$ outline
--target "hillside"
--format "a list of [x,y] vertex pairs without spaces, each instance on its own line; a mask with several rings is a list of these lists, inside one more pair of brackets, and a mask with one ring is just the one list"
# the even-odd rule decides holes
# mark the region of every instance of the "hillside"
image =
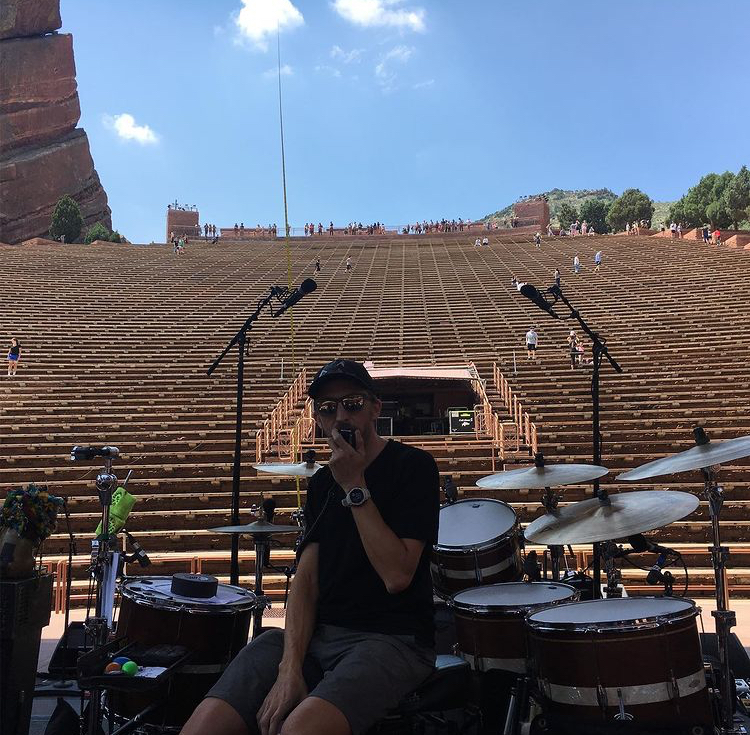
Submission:
[[[601,199],[607,202],[614,201],[618,195],[606,188],[594,190],[569,190],[555,189],[537,194],[532,196],[546,196],[549,202],[551,219],[553,224],[557,224],[557,212],[563,203],[567,203],[579,209],[584,202],[593,199]],[[654,202],[655,209],[653,223],[657,226],[666,219],[669,208],[673,202]],[[483,217],[481,221],[498,221],[502,223],[503,218],[509,217],[512,211],[512,203],[502,209]]]

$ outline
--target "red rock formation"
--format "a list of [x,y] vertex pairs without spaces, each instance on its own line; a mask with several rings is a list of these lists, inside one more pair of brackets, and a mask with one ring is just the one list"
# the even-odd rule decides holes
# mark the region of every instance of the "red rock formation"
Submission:
[[54,206],[63,195],[69,195],[78,202],[86,227],[101,221],[111,229],[111,219],[106,196],[94,167],[85,130],[76,129],[61,140],[42,147],[35,146],[15,153],[11,160],[0,162],[0,199],[3,203],[0,225],[2,232],[0,239],[13,243],[44,235],[48,232]]
[[42,35],[60,27],[59,0],[1,0],[0,9],[0,166],[0,241],[16,243],[47,234],[53,209],[60,197],[67,194],[79,203],[86,227],[100,221],[111,229],[111,212],[107,204],[107,198],[93,164],[85,131],[76,128],[80,115],[71,35],[64,34]]
[[0,39],[12,38],[39,35],[57,30],[62,26],[59,5],[59,0],[3,0],[0,6]]
[[72,46],[72,35],[55,35],[41,37],[8,40],[0,44],[0,67],[5,71],[0,77],[0,155],[17,148],[53,140],[62,137],[75,128],[80,116]]

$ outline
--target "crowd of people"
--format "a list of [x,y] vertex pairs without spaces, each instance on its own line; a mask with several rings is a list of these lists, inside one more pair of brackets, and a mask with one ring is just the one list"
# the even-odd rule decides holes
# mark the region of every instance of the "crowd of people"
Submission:
[[[642,231],[646,230],[650,230],[651,223],[650,220],[641,219],[643,220],[630,222],[626,223],[625,230],[626,234],[631,235],[640,235]],[[680,226],[680,232],[681,230],[681,224]]]
[[567,228],[560,227],[556,233],[551,223],[548,223],[547,228],[547,236],[550,237],[557,235],[558,236],[569,236],[573,237],[580,236],[594,236],[597,234],[594,226],[585,220],[581,221],[577,220]]

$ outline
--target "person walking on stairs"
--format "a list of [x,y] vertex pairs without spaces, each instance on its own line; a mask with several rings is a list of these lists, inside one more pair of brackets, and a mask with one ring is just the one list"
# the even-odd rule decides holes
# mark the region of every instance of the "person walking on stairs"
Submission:
[[601,251],[597,251],[594,257],[595,272],[599,274],[602,258],[602,253]]
[[577,274],[579,274],[581,268],[579,256],[576,254],[573,261],[574,271]]
[[321,272],[321,265],[319,256],[317,256],[315,262],[315,270],[317,273]]
[[21,347],[16,337],[12,337],[7,357],[8,363],[8,376],[15,376],[20,358]]
[[536,232],[534,236],[534,239],[535,247],[540,248],[541,248],[541,244],[542,240],[540,232]]
[[352,260],[350,256],[347,256],[345,263],[346,267],[346,271],[349,272],[352,270]]
[[556,267],[554,273],[554,279],[555,283],[558,288],[561,286],[561,274],[559,268]]
[[526,334],[525,340],[526,340],[527,359],[534,360],[536,359],[536,352],[538,341],[538,335],[533,326],[532,326]]

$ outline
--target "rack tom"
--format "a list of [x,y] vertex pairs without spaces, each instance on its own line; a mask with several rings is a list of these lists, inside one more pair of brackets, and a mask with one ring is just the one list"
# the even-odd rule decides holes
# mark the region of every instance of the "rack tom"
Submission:
[[519,581],[522,576],[521,541],[516,513],[507,503],[493,499],[464,499],[440,508],[438,542],[433,548],[431,567],[432,578],[437,594],[447,597],[468,588],[502,582]]
[[594,600],[560,605],[530,614],[527,619],[532,666],[543,700],[545,712],[560,724],[580,729],[580,725],[619,721],[631,721],[644,727],[668,726],[698,732],[712,728],[712,717],[696,621],[699,610],[692,601],[683,599],[635,597],[631,598]]
[[526,673],[528,657],[526,638],[525,618],[527,614],[557,604],[577,599],[577,590],[567,585],[554,582],[510,582],[468,589],[453,595],[452,604],[454,609],[457,640],[457,654],[463,658],[477,671],[502,670],[516,675]]

